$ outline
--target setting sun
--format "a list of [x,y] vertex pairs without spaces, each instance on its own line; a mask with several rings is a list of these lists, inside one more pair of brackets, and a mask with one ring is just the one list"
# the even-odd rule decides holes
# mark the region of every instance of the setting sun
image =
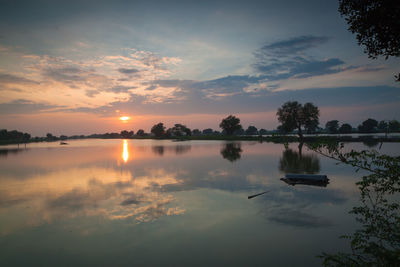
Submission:
[[121,121],[126,122],[131,119],[130,118],[129,116],[123,116],[119,118]]

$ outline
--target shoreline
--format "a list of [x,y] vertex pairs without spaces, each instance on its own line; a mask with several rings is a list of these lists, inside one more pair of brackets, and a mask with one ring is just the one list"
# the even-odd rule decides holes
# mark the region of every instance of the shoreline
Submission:
[[[188,136],[163,138],[159,138],[151,136],[147,136],[141,137],[137,136],[130,138],[103,138],[99,137],[93,138],[87,137],[79,138],[48,140],[37,140],[33,139],[22,142],[18,140],[4,140],[0,141],[0,145],[5,145],[18,144],[22,145],[31,143],[46,142],[65,142],[71,140],[99,139],[142,140],[169,140],[177,142],[188,141],[206,141],[210,140],[223,141],[256,141],[261,142],[284,143],[291,143],[300,141],[299,137],[295,136],[275,135],[277,136],[232,136],[220,135],[222,136],[214,135],[204,135],[200,136]],[[355,137],[351,136],[306,136],[302,139],[304,143],[327,142],[372,142],[376,143],[385,142],[400,142],[400,136],[382,136],[367,135],[363,136],[359,136]]]

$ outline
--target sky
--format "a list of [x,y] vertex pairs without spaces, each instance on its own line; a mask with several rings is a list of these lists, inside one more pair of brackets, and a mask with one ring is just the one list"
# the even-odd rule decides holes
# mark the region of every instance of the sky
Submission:
[[[168,128],[181,122],[192,129],[218,128],[220,121],[231,114],[239,117],[244,128],[254,124],[257,128],[274,129],[278,126],[276,110],[287,101],[311,102],[320,108],[320,126],[333,119],[356,126],[369,117],[379,120],[400,119],[400,83],[395,81],[394,75],[399,72],[399,58],[370,59],[357,44],[356,37],[347,30],[348,26],[339,13],[337,0],[297,1],[293,0],[269,1],[93,1],[0,1],[0,128],[28,132],[35,136],[43,136],[47,133],[69,135],[114,132],[143,129],[148,132],[152,125],[162,121]],[[118,120],[122,116],[130,116],[129,122]]]

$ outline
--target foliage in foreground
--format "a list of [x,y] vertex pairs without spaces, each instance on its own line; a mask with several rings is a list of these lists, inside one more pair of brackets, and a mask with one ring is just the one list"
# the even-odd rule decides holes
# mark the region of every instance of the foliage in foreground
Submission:
[[358,152],[353,150],[347,153],[343,152],[343,144],[339,145],[336,143],[322,143],[317,144],[307,145],[314,151],[343,163],[351,165],[355,167],[356,171],[363,170],[368,171],[368,174],[363,176],[361,181],[356,183],[360,191],[360,197],[361,205],[352,209],[351,213],[357,215],[356,219],[360,223],[361,228],[357,230],[351,235],[342,236],[350,240],[351,253],[344,253],[340,252],[335,254],[324,253],[320,256],[323,260],[323,265],[328,266],[400,266],[400,207],[399,202],[400,182],[400,156],[394,157],[381,154],[374,150],[370,151],[365,150]]

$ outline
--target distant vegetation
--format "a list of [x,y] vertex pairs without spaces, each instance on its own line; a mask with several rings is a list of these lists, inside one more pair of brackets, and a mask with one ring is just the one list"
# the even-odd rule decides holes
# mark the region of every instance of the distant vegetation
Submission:
[[[201,140],[254,140],[278,142],[312,141],[320,134],[329,134],[334,136],[339,134],[362,133],[391,133],[400,132],[400,123],[396,120],[383,120],[379,121],[369,118],[356,127],[352,127],[349,123],[341,123],[337,120],[331,120],[326,123],[324,128],[319,127],[319,111],[318,107],[311,103],[300,104],[296,101],[284,103],[278,110],[277,115],[278,120],[281,124],[274,130],[259,129],[253,125],[249,125],[245,131],[238,117],[231,115],[221,120],[220,127],[222,131],[218,131],[211,128],[192,130],[183,124],[178,123],[169,129],[161,122],[154,124],[149,133],[140,128],[136,133],[132,130],[124,130],[119,133],[115,132],[111,133],[84,135],[78,135],[68,136],[64,135],[56,136],[48,132],[45,137],[31,137],[30,134],[17,131],[0,130],[0,144],[15,144],[32,142],[51,141],[61,141],[69,139],[99,138],[104,139],[151,139],[149,138],[164,139]],[[332,137],[344,141],[360,141],[371,142],[363,137],[357,139],[341,136],[339,137]],[[294,137],[298,134],[298,138]]]
[[31,140],[31,135],[27,133],[20,132],[15,130],[11,131],[8,131],[4,129],[3,129],[1,130],[0,131],[0,144],[11,143],[24,143],[29,142],[30,138]]

